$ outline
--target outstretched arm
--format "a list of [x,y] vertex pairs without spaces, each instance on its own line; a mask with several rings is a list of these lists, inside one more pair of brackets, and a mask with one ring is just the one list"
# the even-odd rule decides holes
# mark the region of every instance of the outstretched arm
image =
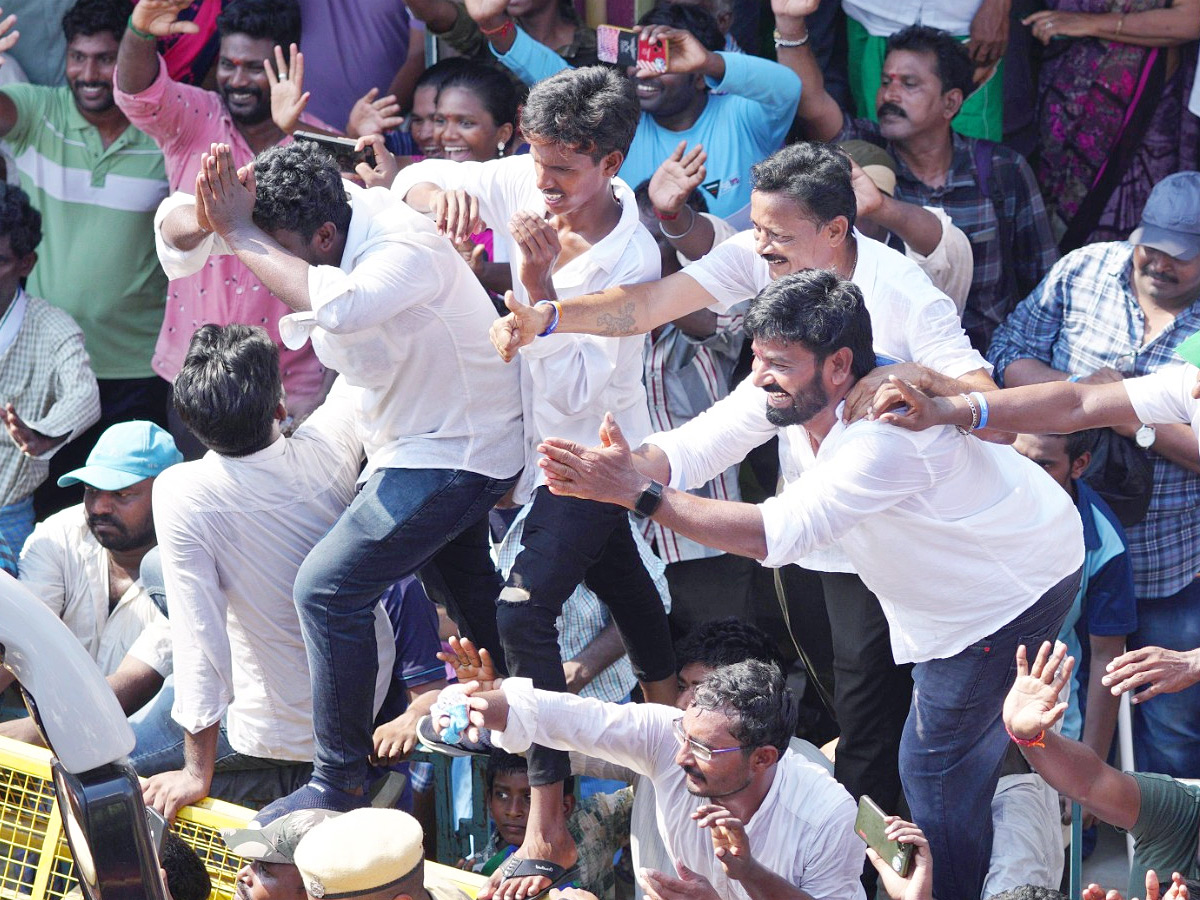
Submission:
[[[815,11],[820,0],[772,0],[772,10],[775,16],[777,36],[776,50],[778,62],[797,74],[803,84],[796,117],[802,123],[809,138],[820,141],[830,141],[842,130],[844,118],[842,110],[825,89],[821,69],[808,41],[808,32],[805,17]],[[798,46],[788,46],[800,42]]]
[[159,69],[156,39],[177,34],[195,34],[200,30],[196,23],[178,20],[179,13],[190,5],[190,0],[139,0],[131,14],[128,26],[122,38],[118,52],[117,87],[124,93],[137,94],[149,88],[157,76]]

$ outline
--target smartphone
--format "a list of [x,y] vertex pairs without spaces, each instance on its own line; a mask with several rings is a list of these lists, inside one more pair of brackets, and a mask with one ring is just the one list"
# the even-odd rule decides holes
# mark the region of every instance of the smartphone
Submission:
[[907,877],[911,871],[914,846],[887,839],[885,835],[886,828],[884,811],[868,796],[864,795],[860,798],[854,831],[901,877]]
[[296,131],[293,136],[295,140],[316,145],[332,156],[339,166],[340,171],[354,173],[358,163],[365,162],[373,169],[376,164],[373,150],[369,145],[360,151],[355,149],[356,141],[348,139],[302,131]]
[[146,815],[150,832],[151,838],[156,850],[161,854],[164,837],[167,827],[167,823],[165,817],[154,808],[146,806]]
[[614,64],[622,68],[634,67],[659,74],[666,73],[669,61],[669,49],[667,44],[663,42],[652,43],[631,29],[608,25],[602,25],[597,27],[597,56],[603,62]]

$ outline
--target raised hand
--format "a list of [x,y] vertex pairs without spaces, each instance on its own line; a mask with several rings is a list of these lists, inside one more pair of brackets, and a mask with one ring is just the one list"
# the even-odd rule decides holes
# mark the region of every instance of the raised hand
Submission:
[[[704,72],[710,61],[711,54],[694,35],[685,30],[662,25],[635,26],[640,37],[652,43],[662,43],[668,46],[668,62],[665,73],[684,74]],[[639,65],[635,75],[639,78],[650,78],[665,74]]]
[[510,232],[520,251],[519,277],[532,301],[556,299],[552,278],[555,266],[562,249],[557,230],[553,224],[532,211],[523,210],[514,213],[509,224]]
[[[17,44],[20,37],[20,31],[12,30],[18,18],[15,14],[11,14],[0,21],[0,53],[6,52],[10,50]],[[4,12],[0,9],[0,15]]]
[[460,243],[468,237],[485,229],[487,225],[480,217],[477,199],[463,190],[437,190],[430,199],[430,211],[438,233],[456,243]]
[[138,30],[159,37],[167,37],[174,34],[199,34],[200,28],[195,22],[178,20],[178,14],[191,5],[191,0],[139,0],[131,14],[130,23]]
[[465,5],[468,14],[481,28],[492,30],[503,22],[507,15],[508,0],[466,0]]
[[688,151],[686,141],[681,141],[669,157],[660,165],[651,178],[648,188],[649,199],[656,210],[667,215],[678,214],[692,193],[705,180],[707,155],[702,145],[698,144]]
[[233,162],[231,149],[227,144],[214,144],[201,160],[201,176],[197,184],[198,195],[203,195],[200,201],[204,206],[207,218],[213,229],[223,236],[228,236],[233,230],[251,224],[256,192],[252,166],[237,169]]
[[776,19],[783,18],[799,18],[808,16],[814,13],[820,5],[820,0],[771,0],[771,6],[772,12]]
[[516,299],[513,291],[506,291],[505,296],[505,304],[511,313],[494,321],[489,329],[489,338],[500,356],[506,362],[511,362],[516,356],[519,349],[531,342],[549,326],[552,314],[548,304],[537,305],[524,303]]
[[489,651],[485,648],[477,648],[470,639],[452,636],[447,639],[452,652],[441,651],[436,654],[440,660],[454,667],[457,680],[461,683],[478,682],[480,690],[487,691],[495,689],[498,678],[497,672]]
[[1070,678],[1074,665],[1074,658],[1067,655],[1067,646],[1061,642],[1056,642],[1052,650],[1050,642],[1046,640],[1040,648],[1032,666],[1028,664],[1026,648],[1023,644],[1016,650],[1017,677],[1004,702],[1003,709],[1003,720],[1010,733],[1023,740],[1033,740],[1044,734],[1066,711],[1069,703],[1060,701],[1060,694]]
[[296,44],[291,43],[289,58],[285,64],[283,48],[277,44],[274,49],[275,63],[268,59],[264,60],[264,69],[271,88],[271,113],[273,121],[286,134],[291,134],[296,130],[311,93],[303,91],[304,59]]
[[852,158],[851,161],[851,185],[855,195],[857,216],[868,218],[882,207],[885,201],[885,196],[875,183]]
[[399,170],[398,158],[387,148],[383,138],[379,133],[364,135],[358,139],[355,146],[356,151],[360,151],[368,147],[372,150],[376,163],[373,168],[365,162],[359,163],[354,169],[367,187],[383,186],[390,187]]
[[381,134],[399,127],[404,123],[404,117],[399,115],[400,109],[396,96],[391,94],[378,98],[379,89],[373,87],[362,97],[357,100],[351,110],[346,127],[346,136],[355,138],[373,134]]

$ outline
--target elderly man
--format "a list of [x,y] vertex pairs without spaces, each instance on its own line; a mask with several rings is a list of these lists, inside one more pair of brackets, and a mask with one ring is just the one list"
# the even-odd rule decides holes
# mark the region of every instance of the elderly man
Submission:
[[[604,447],[587,449],[566,440],[543,441],[544,466],[553,491],[621,504],[695,539],[778,567],[838,541],[868,587],[876,591],[890,627],[892,650],[899,662],[914,662],[912,703],[900,749],[900,773],[914,818],[927,834],[940,865],[935,893],[948,897],[979,896],[991,849],[990,805],[1006,744],[998,708],[1011,676],[1007,654],[1030,635],[1055,635],[1078,587],[1084,548],[1080,523],[1069,498],[1024,457],[945,427],[914,441],[894,439],[904,433],[872,421],[842,422],[844,400],[874,364],[871,323],[858,288],[825,270],[789,275],[763,290],[750,306],[744,328],[754,339],[754,375],[708,412],[675,431],[653,435],[634,455],[611,416],[601,433]],[[804,448],[803,470],[775,497],[758,506],[696,497],[682,490],[706,479],[780,431],[793,431],[792,444]],[[969,394],[978,408],[985,394]],[[971,429],[987,424],[977,417]]]

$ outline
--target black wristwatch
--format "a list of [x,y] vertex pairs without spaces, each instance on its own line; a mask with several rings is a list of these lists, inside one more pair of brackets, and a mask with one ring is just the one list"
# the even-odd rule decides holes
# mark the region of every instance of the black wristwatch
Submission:
[[633,511],[633,515],[636,519],[641,520],[651,517],[657,510],[661,502],[664,485],[652,479],[649,486],[640,494]]

